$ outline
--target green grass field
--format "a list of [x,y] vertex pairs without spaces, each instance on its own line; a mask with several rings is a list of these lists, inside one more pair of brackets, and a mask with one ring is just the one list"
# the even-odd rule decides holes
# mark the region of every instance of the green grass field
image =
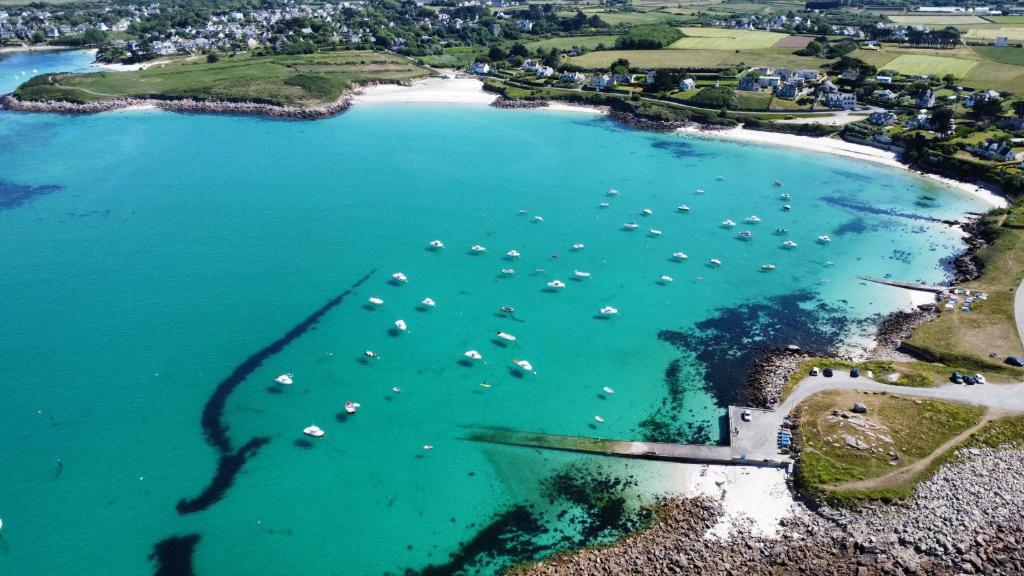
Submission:
[[590,49],[596,48],[599,44],[603,44],[608,47],[613,47],[618,36],[616,35],[598,35],[594,36],[582,36],[560,37],[551,38],[527,43],[525,46],[532,51],[541,48],[548,50],[552,48],[557,48],[561,50],[568,50],[575,46]]
[[972,15],[952,15],[930,14],[923,14],[919,15],[889,15],[890,20],[898,24],[911,25],[937,26],[939,27],[969,24],[986,24],[988,21],[980,17]]
[[679,29],[687,36],[672,44],[669,48],[676,49],[725,50],[753,50],[770,48],[787,34],[760,31],[740,30],[715,28],[700,28],[686,27]]
[[394,55],[380,53],[349,51],[296,56],[257,57],[244,56],[225,58],[215,64],[198,61],[188,62],[180,60],[150,69],[130,72],[103,72],[41,76],[31,79],[16,90],[17,97],[30,100],[65,100],[75,102],[98,101],[118,97],[191,98],[207,100],[254,101],[287,106],[317,106],[334,101],[353,84],[372,81],[401,81],[425,75],[425,71]]
[[935,75],[941,77],[947,74],[952,74],[959,78],[964,78],[976,62],[953,57],[948,57],[913,54],[906,54],[898,56],[886,64],[886,68],[894,70],[904,74]]
[[586,68],[606,68],[618,58],[627,58],[632,66],[640,68],[723,68],[741,65],[749,66],[783,66],[797,68],[817,69],[830,61],[808,57],[795,56],[785,51],[760,50],[752,51],[718,50],[680,50],[671,48],[659,50],[620,50],[591,52],[569,60],[573,63]]
[[972,48],[976,53],[990,61],[1019,66],[1024,66],[1024,48],[997,47],[991,46],[974,46]]
[[983,19],[998,24],[1024,24],[1024,16],[987,16]]
[[[949,50],[917,49],[905,49],[886,44],[881,51],[861,50],[854,51],[851,56],[862,60],[882,70],[895,69],[899,72],[913,74],[954,74],[962,84],[979,89],[990,89],[1020,93],[1024,93],[1024,66],[1006,62],[994,61],[986,57],[992,52],[987,48],[975,49],[965,46]],[[1015,50],[1010,48],[993,49],[990,50]]]

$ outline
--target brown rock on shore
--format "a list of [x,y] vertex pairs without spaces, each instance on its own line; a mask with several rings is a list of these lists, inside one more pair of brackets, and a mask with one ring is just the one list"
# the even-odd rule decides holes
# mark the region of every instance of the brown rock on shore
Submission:
[[75,103],[63,101],[21,101],[11,93],[0,97],[0,105],[9,110],[28,112],[43,112],[65,114],[91,114],[127,108],[135,106],[154,106],[163,110],[190,113],[205,113],[264,116],[286,119],[315,119],[333,116],[345,111],[352,103],[347,94],[330,104],[311,108],[288,107],[252,102],[210,101],[187,99],[121,98],[85,103]]

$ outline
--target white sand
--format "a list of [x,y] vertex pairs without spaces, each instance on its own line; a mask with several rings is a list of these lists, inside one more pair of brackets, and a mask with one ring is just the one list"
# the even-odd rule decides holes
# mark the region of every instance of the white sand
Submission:
[[[784,146],[858,159],[909,171],[909,167],[898,161],[895,153],[868,146],[852,143],[836,138],[818,138],[737,128],[728,130],[714,131],[701,130],[696,128],[684,128],[679,131],[701,137],[718,138],[764,146]],[[983,187],[953,180],[932,174],[918,174],[921,176],[944,184],[975,197],[992,207],[1004,207],[1008,205],[1006,199]]]
[[687,496],[694,497],[704,495],[720,498],[725,512],[718,522],[705,536],[727,538],[734,527],[745,527],[755,533],[770,536],[777,536],[780,526],[778,521],[793,514],[794,501],[786,484],[786,472],[780,469],[737,466],[708,466],[706,475],[701,476],[699,472],[700,466],[692,465],[699,471],[693,475]]
[[358,91],[353,101],[360,104],[430,103],[440,103],[488,105],[496,99],[497,95],[485,92],[482,88],[483,84],[478,79],[444,77],[446,78],[433,78],[417,81],[408,86],[387,84],[366,87]]

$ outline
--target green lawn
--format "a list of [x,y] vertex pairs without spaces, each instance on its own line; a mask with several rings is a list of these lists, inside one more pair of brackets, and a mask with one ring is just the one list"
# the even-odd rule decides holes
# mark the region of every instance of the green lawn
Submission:
[[188,98],[205,100],[255,101],[288,106],[317,106],[334,101],[353,84],[372,81],[402,81],[425,75],[425,71],[394,55],[372,52],[348,51],[295,56],[251,57],[247,55],[223,59],[217,63],[177,61],[149,69],[129,72],[98,72],[83,74],[65,74],[34,77],[15,91],[20,98],[31,100],[65,100],[77,102],[96,101],[119,97]]
[[676,49],[725,50],[751,50],[771,48],[775,43],[788,36],[787,34],[759,31],[713,28],[703,28],[688,27],[679,29],[687,36],[672,44],[669,48]]
[[783,66],[797,68],[817,69],[830,61],[809,57],[796,56],[783,50],[753,50],[749,51],[723,50],[681,50],[668,48],[660,50],[620,50],[593,52],[571,59],[571,62],[586,68],[606,68],[618,58],[627,58],[632,66],[640,68],[721,68],[737,66],[742,63],[747,66]]
[[476,57],[486,53],[483,49],[471,47],[454,47],[444,49],[444,53],[440,55],[428,55],[420,57],[421,62],[434,67],[465,68],[474,62]]
[[568,50],[575,46],[588,49],[595,49],[599,44],[603,44],[608,47],[614,47],[618,35],[597,35],[593,36],[579,36],[557,37],[530,42],[524,45],[531,51],[541,48],[548,51],[552,48],[557,48],[561,50]]
[[885,67],[904,74],[935,75],[941,77],[947,74],[952,74],[960,78],[964,78],[976,62],[953,57],[948,57],[914,54],[906,54],[895,57]]
[[1024,66],[1024,48],[984,46],[975,46],[971,48],[978,54],[990,61],[1019,66]]
[[1016,15],[1018,16],[986,16],[985,20],[993,22],[999,24],[1024,24],[1024,16]]
[[[672,23],[685,23],[693,20],[694,18],[688,16],[663,12],[597,12],[600,19],[613,26],[624,25],[650,24],[667,22]],[[590,15],[589,10],[586,14]]]

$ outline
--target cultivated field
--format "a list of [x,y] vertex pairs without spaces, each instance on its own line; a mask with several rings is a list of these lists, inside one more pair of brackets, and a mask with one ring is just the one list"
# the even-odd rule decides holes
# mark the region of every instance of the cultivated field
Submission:
[[997,47],[991,46],[976,46],[971,48],[981,56],[991,61],[1014,65],[1024,66],[1024,48]]
[[948,74],[952,74],[959,78],[963,78],[977,62],[953,57],[948,57],[914,54],[906,54],[898,56],[886,64],[886,68],[894,70],[904,74],[935,75],[941,77]]
[[992,22],[999,24],[1024,24],[1024,16],[1016,15],[1018,16],[986,16],[985,19]]
[[397,56],[373,52],[352,51],[296,56],[257,57],[241,56],[214,64],[178,61],[145,70],[126,72],[104,72],[37,76],[16,90],[20,98],[40,100],[98,101],[119,97],[193,98],[203,100],[255,101],[292,106],[317,106],[332,102],[353,84],[374,81],[400,81],[425,75],[425,71]]
[[910,25],[941,26],[950,26],[966,24],[986,24],[988,21],[980,17],[972,15],[941,15],[924,14],[920,15],[892,15],[888,17],[897,24]]
[[719,50],[682,50],[669,48],[660,50],[620,50],[591,52],[569,60],[573,63],[586,68],[606,68],[618,58],[627,58],[632,66],[642,68],[711,68],[767,66],[781,66],[797,68],[818,69],[831,61],[809,57],[795,56],[789,51],[758,50],[754,51]]
[[676,49],[724,50],[753,50],[769,48],[787,36],[787,34],[759,31],[713,28],[684,27],[679,29],[687,36],[672,44],[669,48]]
[[525,46],[532,51],[541,48],[548,50],[552,48],[557,48],[561,50],[568,50],[575,46],[590,49],[596,48],[599,44],[603,44],[608,47],[613,47],[618,36],[616,35],[597,35],[595,36],[584,36],[558,37],[526,43]]
[[973,27],[966,30],[962,36],[965,41],[993,41],[998,37],[1006,37],[1012,42],[1019,43],[1024,42],[1024,27],[987,27],[983,28],[979,27]]
[[[991,89],[1020,93],[1024,93],[1024,66],[991,60],[986,57],[990,52],[986,49],[977,50],[964,46],[949,50],[917,49],[905,49],[886,44],[880,51],[860,50],[851,53],[852,57],[860,59],[880,70],[894,69],[899,72],[913,74],[936,74],[940,76],[950,74],[957,76],[962,84],[979,89]],[[1010,48],[996,49],[991,50],[1015,50]],[[1014,55],[1012,51],[1006,55]]]

